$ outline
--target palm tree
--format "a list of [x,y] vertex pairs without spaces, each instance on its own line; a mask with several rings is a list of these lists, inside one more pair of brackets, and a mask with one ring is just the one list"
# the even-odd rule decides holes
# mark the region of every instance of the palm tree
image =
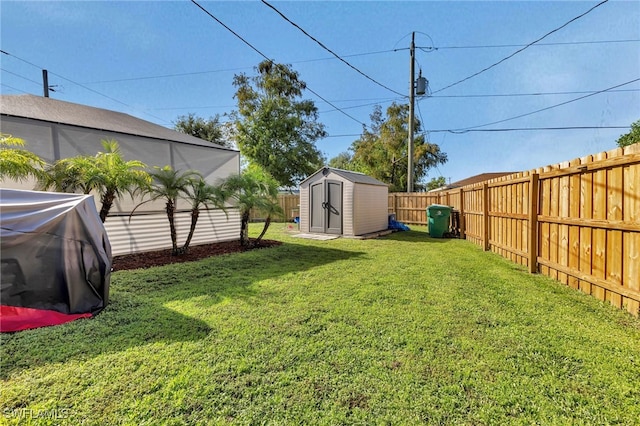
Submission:
[[24,147],[25,141],[7,134],[0,134],[0,180],[7,178],[19,181],[26,179],[30,176],[39,177],[45,164],[43,160],[35,154],[19,147]]
[[271,179],[262,179],[254,173],[245,173],[238,175],[234,175],[230,176],[223,181],[222,186],[224,190],[234,202],[235,207],[239,209],[241,217],[241,223],[240,242],[243,247],[248,244],[248,226],[251,210],[256,209],[267,213],[267,218],[262,232],[255,242],[256,246],[270,225],[272,215],[281,212],[281,209],[277,202],[277,185]]
[[105,152],[99,152],[95,157],[95,168],[89,168],[90,173],[87,177],[87,182],[100,193],[101,202],[100,219],[104,222],[115,200],[121,198],[124,192],[128,193],[133,197],[136,192],[144,190],[151,183],[151,178],[146,170],[147,165],[140,161],[136,160],[125,161],[122,155],[117,141],[114,140],[102,141]]
[[150,184],[151,178],[145,170],[146,166],[143,162],[136,160],[125,161],[116,140],[102,140],[104,152],[99,152],[94,156],[78,156],[60,160],[45,169],[45,173],[39,178],[38,189],[46,190],[50,189],[66,192],[80,192],[87,194],[94,190],[99,194],[101,203],[99,215],[102,222],[106,220],[115,200],[121,198],[126,191],[133,197],[135,193],[144,189]]
[[182,251],[178,248],[177,241],[177,233],[175,225],[175,213],[177,201],[183,194],[187,194],[191,179],[197,177],[201,177],[197,172],[193,171],[180,172],[167,165],[161,168],[155,166],[155,171],[150,173],[152,179],[152,183],[145,191],[151,198],[137,205],[130,214],[130,218],[138,207],[143,204],[161,199],[165,200],[165,210],[169,222],[172,245],[172,255],[179,255]]
[[36,189],[43,191],[54,190],[52,191],[71,193],[80,192],[84,194],[89,194],[92,189],[89,183],[83,179],[83,170],[90,166],[93,167],[93,157],[74,157],[56,161],[55,163],[46,165],[38,178]]
[[188,253],[189,245],[193,237],[202,206],[207,208],[211,206],[215,208],[219,208],[226,212],[225,204],[226,200],[226,195],[220,185],[216,186],[208,184],[201,176],[189,178],[185,190],[184,198],[191,202],[191,222],[189,234],[180,253]]

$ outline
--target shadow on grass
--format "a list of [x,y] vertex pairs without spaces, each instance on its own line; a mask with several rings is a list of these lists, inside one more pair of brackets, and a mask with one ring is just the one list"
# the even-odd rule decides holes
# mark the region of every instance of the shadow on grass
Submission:
[[195,262],[176,264],[145,270],[115,272],[112,276],[110,303],[105,310],[93,319],[81,320],[62,325],[2,335],[0,349],[0,378],[6,379],[17,371],[55,363],[89,359],[105,353],[121,352],[127,349],[159,342],[195,341],[206,337],[212,330],[206,322],[177,312],[166,306],[172,302],[199,297],[198,307],[204,310],[224,300],[240,298],[250,300],[259,294],[251,285],[256,282],[290,273],[300,272],[319,266],[360,256],[365,253],[308,245],[286,244],[277,247],[215,257]]
[[386,236],[382,237],[382,238],[395,241],[399,241],[411,243],[445,243],[450,241],[455,238],[433,238],[426,232],[410,230],[411,231],[405,231],[395,232]]

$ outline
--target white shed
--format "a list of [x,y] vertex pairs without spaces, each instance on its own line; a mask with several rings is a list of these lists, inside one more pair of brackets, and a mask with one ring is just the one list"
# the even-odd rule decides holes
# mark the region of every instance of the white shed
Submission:
[[360,236],[386,230],[388,226],[388,186],[384,183],[364,174],[327,167],[323,167],[300,183],[300,228],[302,232],[314,233],[335,234],[345,236]]
[[[33,95],[0,95],[0,132],[23,139],[26,144],[24,148],[33,152],[49,163],[60,159],[82,155],[93,155],[102,150],[101,140],[113,139],[117,141],[126,160],[141,160],[150,167],[169,165],[176,170],[198,170],[210,184],[240,171],[239,152],[126,114]],[[114,255],[171,248],[171,240],[163,202],[148,203],[138,210],[129,222],[129,214],[139,201],[126,196],[113,206],[105,224]],[[240,221],[238,212],[230,210],[228,216],[220,210],[202,211],[192,245],[239,239]],[[190,217],[187,203],[181,203],[176,217],[180,245],[189,231]],[[23,189],[33,189],[34,182],[13,182],[3,181],[2,186],[6,188]]]

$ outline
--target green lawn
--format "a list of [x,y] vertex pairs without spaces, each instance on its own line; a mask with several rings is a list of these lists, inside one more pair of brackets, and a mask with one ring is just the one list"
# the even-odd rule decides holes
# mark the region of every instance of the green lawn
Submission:
[[[312,241],[290,238],[282,224],[274,224],[266,238],[285,241],[280,247],[147,270],[116,272],[112,278],[111,305],[95,319],[2,336],[1,357],[0,424],[131,424],[228,424],[321,425],[512,424],[640,424],[640,322],[626,313],[541,276],[532,276],[520,267],[464,241],[430,239],[423,228],[371,240]],[[252,225],[253,236],[261,228]]]

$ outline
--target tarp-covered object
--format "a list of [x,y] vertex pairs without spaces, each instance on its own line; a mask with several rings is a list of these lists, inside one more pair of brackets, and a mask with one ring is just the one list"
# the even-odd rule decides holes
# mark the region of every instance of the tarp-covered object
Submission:
[[0,288],[0,331],[6,332],[59,324],[80,318],[94,316],[107,305],[111,270],[111,247],[104,227],[98,215],[92,195],[86,195],[0,189],[0,251],[1,265]]

